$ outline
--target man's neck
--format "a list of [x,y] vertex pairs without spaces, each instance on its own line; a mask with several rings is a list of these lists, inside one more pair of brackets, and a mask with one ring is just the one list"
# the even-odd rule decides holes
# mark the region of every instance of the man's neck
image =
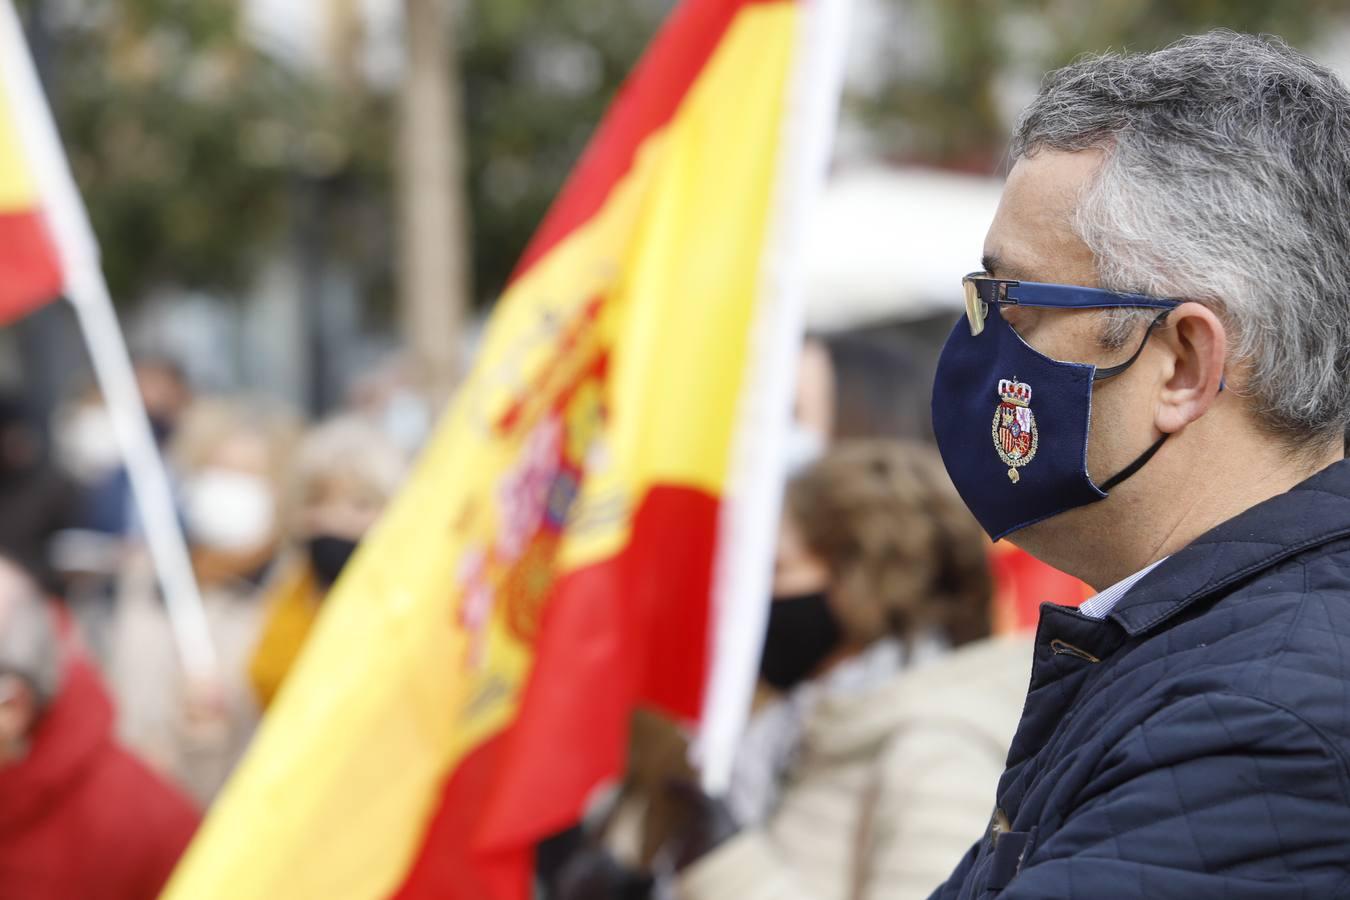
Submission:
[[1241,447],[1228,446],[1223,453],[1201,453],[1175,457],[1143,478],[1118,488],[1107,500],[1071,512],[1044,524],[1051,527],[1030,529],[1024,543],[1014,536],[1014,540],[1034,555],[1101,590],[1177,552],[1214,527],[1290,489],[1345,456],[1341,446],[1328,446],[1325,452],[1295,454],[1273,441],[1252,441]]

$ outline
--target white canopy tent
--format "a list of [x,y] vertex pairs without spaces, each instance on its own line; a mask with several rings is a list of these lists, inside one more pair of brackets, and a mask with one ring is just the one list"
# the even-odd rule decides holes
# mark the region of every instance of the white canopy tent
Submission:
[[994,215],[1002,187],[1002,180],[925,169],[866,167],[835,173],[826,189],[810,229],[807,266],[807,324],[814,331],[832,331],[881,323],[912,321],[962,307],[959,277],[978,268],[984,235]]

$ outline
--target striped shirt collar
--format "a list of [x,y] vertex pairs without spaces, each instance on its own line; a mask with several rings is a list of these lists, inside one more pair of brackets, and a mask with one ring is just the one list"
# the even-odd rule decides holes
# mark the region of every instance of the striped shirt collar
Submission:
[[1111,613],[1118,602],[1134,585],[1168,558],[1164,558],[1121,580],[1080,604],[1079,610],[1083,615],[1097,619],[1104,619]]

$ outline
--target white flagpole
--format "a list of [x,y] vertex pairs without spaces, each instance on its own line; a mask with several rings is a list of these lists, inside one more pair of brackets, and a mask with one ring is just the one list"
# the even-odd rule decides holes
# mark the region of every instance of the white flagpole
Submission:
[[751,334],[752,360],[738,408],[739,421],[730,471],[728,497],[722,512],[713,588],[712,662],[694,755],[706,791],[716,796],[727,792],[736,751],[748,717],[767,620],[772,568],[785,472],[783,453],[804,325],[804,245],[808,220],[823,188],[834,137],[843,76],[850,0],[802,0],[805,10],[798,28],[798,55],[787,93],[778,183],[760,279],[758,304]]
[[155,442],[111,298],[101,270],[68,273],[67,292],[81,326],[101,391],[111,414],[114,430],[122,452],[146,541],[162,589],[171,626],[185,672],[195,679],[211,679],[216,673],[216,659],[203,606],[165,468]]
[[185,671],[193,678],[210,678],[216,673],[216,659],[204,611],[164,466],[155,444],[129,356],[101,268],[97,245],[24,39],[19,21],[10,0],[0,0],[0,89],[8,89],[26,156],[36,181],[45,223],[54,239],[61,262],[66,293],[76,312],[102,393],[112,417],[115,435],[120,447]]

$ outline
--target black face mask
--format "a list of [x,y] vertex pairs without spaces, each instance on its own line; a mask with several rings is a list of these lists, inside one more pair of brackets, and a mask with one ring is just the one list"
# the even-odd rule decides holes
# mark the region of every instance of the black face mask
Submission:
[[330,588],[336,581],[342,570],[356,549],[357,541],[332,535],[317,535],[308,540],[308,553],[312,570],[321,587]]
[[842,630],[824,591],[799,596],[777,597],[771,602],[767,631],[760,668],[761,677],[771,686],[781,691],[789,690],[809,676],[842,643]]
[[164,448],[174,434],[174,426],[172,420],[165,416],[150,414],[149,418],[152,434],[157,445]]

